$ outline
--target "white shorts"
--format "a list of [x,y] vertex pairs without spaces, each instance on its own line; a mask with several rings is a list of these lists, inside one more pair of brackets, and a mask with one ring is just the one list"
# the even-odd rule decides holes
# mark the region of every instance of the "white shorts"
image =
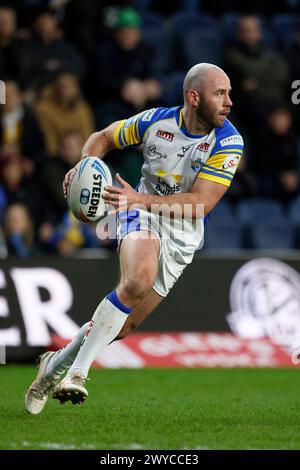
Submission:
[[119,213],[118,222],[118,232],[117,230],[119,245],[128,233],[143,231],[149,232],[156,238],[160,240],[160,250],[157,276],[153,288],[161,297],[166,297],[169,292],[182,273],[186,266],[191,263],[196,249],[200,247],[204,235],[203,220],[199,219],[191,221],[166,218],[140,209],[124,211]]

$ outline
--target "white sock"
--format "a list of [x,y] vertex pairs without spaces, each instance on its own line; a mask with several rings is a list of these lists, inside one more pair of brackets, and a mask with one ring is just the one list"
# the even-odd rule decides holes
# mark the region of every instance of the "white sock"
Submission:
[[56,353],[52,356],[47,365],[46,371],[47,375],[55,376],[63,374],[72,364],[79,350],[86,333],[91,322],[86,322],[80,329],[77,335],[63,348],[55,352]]
[[86,335],[78,353],[72,365],[67,374],[69,377],[74,371],[78,372],[86,377],[92,363],[100,352],[109,344],[114,340],[122,328],[131,310],[120,302],[114,290],[103,300],[97,308],[92,318],[93,323]]

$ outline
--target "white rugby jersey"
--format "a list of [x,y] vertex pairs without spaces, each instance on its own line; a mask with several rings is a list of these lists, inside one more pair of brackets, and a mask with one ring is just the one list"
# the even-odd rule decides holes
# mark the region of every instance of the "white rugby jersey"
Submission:
[[191,135],[185,127],[182,118],[182,107],[164,108],[160,107],[144,111],[128,119],[122,120],[115,131],[114,139],[116,147],[121,148],[131,145],[144,144],[143,154],[145,161],[142,168],[142,176],[138,188],[139,192],[161,195],[168,195],[183,192],[188,192],[191,188],[197,177],[229,186],[232,180],[243,152],[243,140],[240,134],[227,118],[222,127],[213,128],[207,135]]

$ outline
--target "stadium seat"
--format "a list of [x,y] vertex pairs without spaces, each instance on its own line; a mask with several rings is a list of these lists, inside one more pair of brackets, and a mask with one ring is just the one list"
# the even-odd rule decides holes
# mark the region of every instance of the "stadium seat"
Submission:
[[163,20],[161,16],[154,13],[144,12],[141,14],[143,30],[145,29],[152,28],[158,28],[162,29],[164,28],[164,24]]
[[254,198],[252,199],[244,200],[239,203],[236,210],[237,220],[246,228],[255,223],[263,219],[266,219],[270,217],[278,217],[283,215],[283,209],[282,204],[278,202],[273,200],[260,198]]
[[278,14],[273,16],[271,21],[273,30],[277,38],[280,43],[287,44],[290,40],[300,25],[300,16],[296,14],[284,13]]
[[168,76],[164,84],[164,92],[163,96],[164,98],[165,104],[169,106],[173,106],[182,105],[183,99],[183,91],[182,86],[185,74],[181,72],[174,72]]
[[182,39],[182,44],[185,63],[186,70],[187,69],[200,62],[206,62],[213,63],[217,65],[220,65],[222,57],[221,58],[222,46],[222,40],[218,32],[214,31],[203,30],[199,30],[195,31],[190,31],[185,34]]
[[218,31],[218,25],[216,21],[212,16],[205,14],[201,14],[190,12],[184,11],[174,14],[170,19],[170,28],[173,33],[181,35],[191,31],[197,30],[206,31]]
[[169,35],[166,31],[160,28],[147,28],[143,30],[143,40],[152,47],[155,54],[155,57],[152,65],[154,73],[161,73],[166,72],[170,70],[172,63],[170,49],[170,45],[171,43]]
[[300,227],[300,196],[290,203],[288,210],[288,216],[290,221],[296,225]]
[[211,212],[210,214],[210,218],[228,217],[233,217],[233,212],[231,204],[225,199],[224,199],[220,201]]
[[280,217],[272,217],[265,220],[260,220],[251,227],[252,248],[257,249],[291,249],[295,248],[295,231],[293,226],[286,217],[278,216]]
[[229,216],[215,217],[211,216],[208,222],[205,227],[204,249],[243,249],[243,241],[242,230],[240,226],[234,222],[233,216]]

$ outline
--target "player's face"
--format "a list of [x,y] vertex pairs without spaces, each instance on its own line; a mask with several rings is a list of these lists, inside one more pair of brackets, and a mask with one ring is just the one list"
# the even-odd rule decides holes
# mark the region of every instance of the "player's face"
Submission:
[[230,83],[228,78],[225,74],[223,76],[212,78],[207,81],[200,95],[200,101],[197,110],[197,114],[200,120],[204,121],[211,127],[219,127],[223,126],[225,120],[230,111],[232,104],[232,102],[229,95],[231,90]]

